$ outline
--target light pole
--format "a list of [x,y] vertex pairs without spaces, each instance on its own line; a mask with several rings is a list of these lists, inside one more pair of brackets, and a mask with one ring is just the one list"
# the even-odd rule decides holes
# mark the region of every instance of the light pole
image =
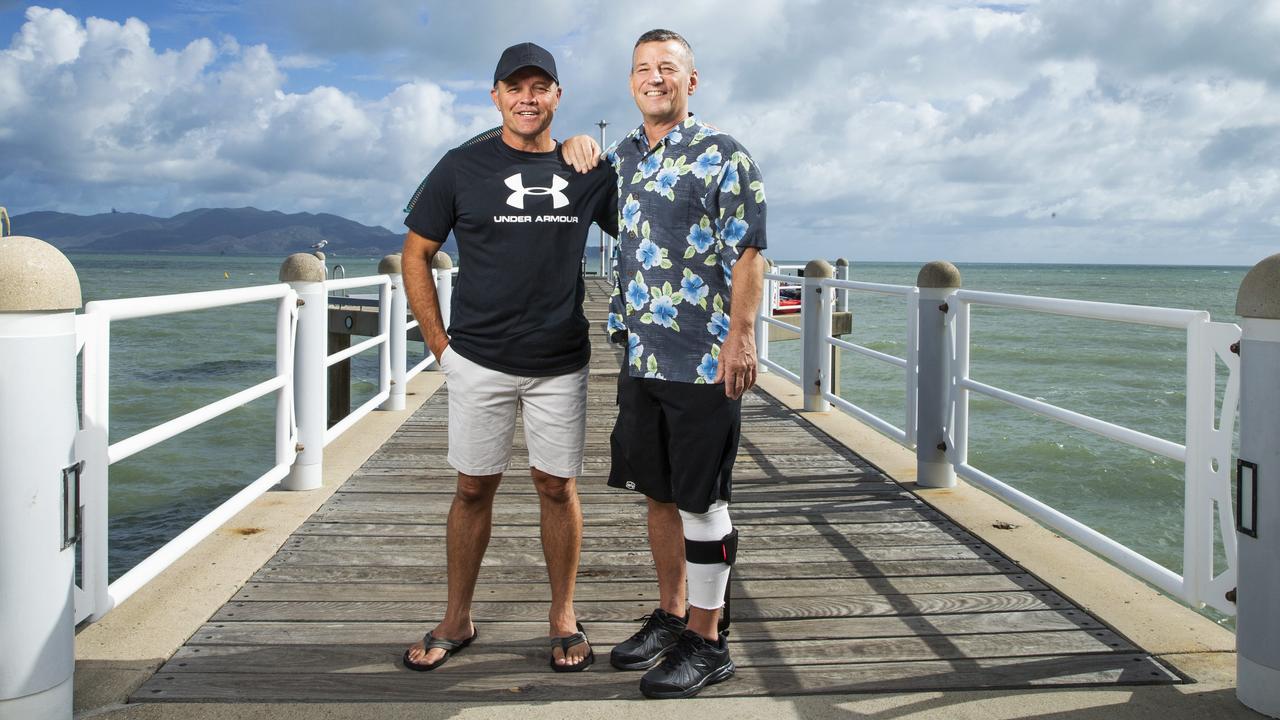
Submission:
[[[600,265],[600,276],[605,278],[606,272],[605,233],[601,227],[599,233]],[[596,124],[600,130],[600,146],[602,150],[606,147],[606,132],[607,122],[603,119]]]

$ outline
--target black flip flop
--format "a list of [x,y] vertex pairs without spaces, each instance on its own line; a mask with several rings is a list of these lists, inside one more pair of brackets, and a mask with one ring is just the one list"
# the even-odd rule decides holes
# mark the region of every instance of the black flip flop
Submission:
[[469,646],[478,636],[478,630],[473,625],[473,634],[468,638],[461,641],[454,641],[443,638],[436,638],[431,631],[423,637],[424,651],[436,648],[445,650],[445,654],[438,660],[432,663],[420,664],[412,662],[409,658],[411,650],[406,650],[403,659],[405,667],[412,670],[422,672],[434,670],[445,663],[452,655],[457,653]]
[[[552,651],[557,647],[561,648],[563,657],[567,657],[569,649],[578,645],[589,643],[582,624],[577,622],[577,631],[569,636],[552,638]],[[595,658],[593,646],[586,657],[579,663],[572,665],[557,665],[553,651],[548,664],[554,672],[580,672],[585,670],[593,664]]]

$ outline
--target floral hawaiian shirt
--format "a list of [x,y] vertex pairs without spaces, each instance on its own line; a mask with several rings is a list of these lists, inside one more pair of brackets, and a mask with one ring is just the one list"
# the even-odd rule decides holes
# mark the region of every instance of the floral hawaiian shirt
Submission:
[[618,175],[619,231],[613,263],[613,289],[607,328],[612,338],[626,337],[629,374],[680,382],[711,383],[716,374],[720,347],[729,333],[732,274],[741,247],[766,248],[764,187],[759,168],[739,142],[690,116],[671,131],[651,150],[642,124],[610,148],[606,155]]

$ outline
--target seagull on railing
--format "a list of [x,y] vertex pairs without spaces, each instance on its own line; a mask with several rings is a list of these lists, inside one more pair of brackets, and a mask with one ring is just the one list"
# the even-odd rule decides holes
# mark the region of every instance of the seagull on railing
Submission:
[[313,250],[318,250],[322,249],[329,244],[329,240],[322,240],[310,246]]

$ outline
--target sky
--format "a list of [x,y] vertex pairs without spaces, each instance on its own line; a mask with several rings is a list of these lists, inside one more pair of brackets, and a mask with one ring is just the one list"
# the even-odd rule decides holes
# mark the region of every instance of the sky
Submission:
[[684,34],[695,50],[700,83],[690,109],[744,143],[763,169],[769,204],[769,254],[776,258],[844,257],[854,261],[1051,262],[1250,265],[1280,249],[1280,1],[1110,0],[986,3],[952,1],[740,0],[618,5],[604,0],[546,1],[273,0],[73,1],[47,6],[0,0],[0,203],[14,215],[39,209],[88,214],[115,209],[167,216],[198,207],[252,207],[289,212],[329,212],[400,231],[406,200],[443,152],[501,121],[487,96],[494,65],[504,46],[533,40],[555,53],[564,93],[552,130],[556,138],[598,132],[596,121],[607,120],[610,139],[640,124],[627,84],[631,46],[643,31],[662,26]]

